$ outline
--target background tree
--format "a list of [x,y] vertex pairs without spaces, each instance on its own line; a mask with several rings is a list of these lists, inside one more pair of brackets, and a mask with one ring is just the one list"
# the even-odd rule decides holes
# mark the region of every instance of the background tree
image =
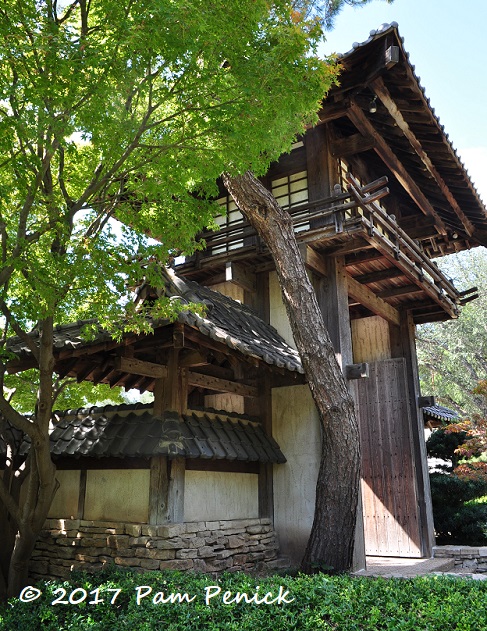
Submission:
[[[444,544],[453,543],[483,545],[487,542],[487,505],[484,497],[487,493],[487,465],[485,457],[487,451],[486,418],[473,417],[444,425],[432,432],[427,441],[428,456],[440,459],[448,464],[443,467],[438,467],[430,476],[435,529],[438,543]],[[486,382],[478,384],[476,395],[482,398],[487,398]]]
[[479,382],[487,378],[487,324],[485,316],[487,309],[487,254],[484,248],[477,249],[448,257],[438,262],[442,270],[453,279],[457,287],[462,291],[477,286],[479,297],[465,305],[458,319],[442,323],[433,323],[420,326],[417,333],[419,366],[423,392],[436,395],[440,403],[453,408],[463,416],[478,414],[487,418],[486,398],[474,390]]

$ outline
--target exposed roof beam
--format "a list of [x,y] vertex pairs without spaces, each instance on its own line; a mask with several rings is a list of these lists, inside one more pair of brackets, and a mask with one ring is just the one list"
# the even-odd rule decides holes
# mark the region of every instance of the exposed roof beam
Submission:
[[241,383],[223,379],[208,375],[206,375],[192,371],[188,371],[188,384],[220,392],[228,392],[248,397],[258,397],[259,391],[257,387]]
[[384,83],[383,79],[379,77],[372,82],[372,86],[375,92],[397,125],[401,130],[409,141],[412,147],[438,185],[440,189],[460,220],[465,230],[469,236],[473,235],[475,227],[465,215],[452,193],[418,140],[399,110]]
[[318,113],[319,120],[317,121],[316,125],[318,125],[332,121],[343,117],[347,115],[347,111],[348,101],[343,101],[335,103],[325,101],[322,106]]
[[398,286],[381,291],[377,295],[382,298],[388,298],[393,297],[402,296],[406,294],[413,294],[425,291],[420,287],[414,284],[412,285]]
[[354,155],[370,150],[374,145],[374,140],[360,133],[356,133],[351,136],[340,138],[336,138],[331,141],[331,152],[333,157],[342,158]]
[[353,278],[362,284],[367,284],[387,280],[401,276],[404,276],[404,271],[395,267],[388,268],[370,272]]
[[382,317],[393,324],[400,325],[400,316],[397,310],[382,299],[375,295],[372,291],[349,276],[347,277],[348,291],[349,296],[374,313]]
[[375,142],[374,149],[399,181],[411,198],[425,215],[429,215],[434,217],[436,226],[441,234],[447,234],[446,226],[443,221],[428,200],[384,139],[367,118],[359,106],[353,101],[347,111],[348,116],[362,134],[372,137]]

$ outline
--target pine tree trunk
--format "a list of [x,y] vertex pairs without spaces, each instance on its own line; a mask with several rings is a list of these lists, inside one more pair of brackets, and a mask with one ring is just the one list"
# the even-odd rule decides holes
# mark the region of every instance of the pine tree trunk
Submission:
[[322,451],[317,486],[314,521],[301,569],[308,572],[318,569],[339,572],[351,570],[360,475],[360,458],[358,428],[353,401],[335,355],[334,350],[298,247],[290,215],[280,208],[273,195],[249,172],[244,175],[235,177],[223,175],[224,183],[238,205],[270,251],[273,257],[293,335],[322,425]]

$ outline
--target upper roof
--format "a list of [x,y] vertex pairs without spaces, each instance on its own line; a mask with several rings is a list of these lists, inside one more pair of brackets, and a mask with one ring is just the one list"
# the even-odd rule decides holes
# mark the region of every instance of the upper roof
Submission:
[[[393,22],[371,32],[367,41],[354,44],[351,50],[339,57],[344,69],[340,76],[340,85],[331,90],[324,104],[321,116],[325,120],[334,108],[340,107],[349,119],[337,117],[334,124],[346,135],[359,131],[366,136],[376,133],[383,138],[426,200],[421,211],[429,216],[445,234],[430,245],[428,255],[438,255],[477,245],[487,245],[487,211],[474,185],[428,99],[406,51],[403,38],[399,35],[397,23]],[[389,178],[391,193],[403,201],[403,210],[409,207],[412,216],[414,211],[404,187],[394,183],[394,178],[401,179],[400,167],[389,164],[394,176]],[[367,164],[377,168],[378,175],[384,175],[384,161],[381,148],[376,144],[373,150],[367,152]],[[345,110],[351,105],[356,108],[349,117]],[[370,108],[373,100],[375,108]]]

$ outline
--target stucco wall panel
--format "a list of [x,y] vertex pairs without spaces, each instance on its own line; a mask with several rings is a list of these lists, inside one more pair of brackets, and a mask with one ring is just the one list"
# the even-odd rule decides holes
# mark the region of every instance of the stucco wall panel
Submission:
[[185,521],[224,520],[251,518],[258,518],[258,474],[199,471],[186,471],[185,484],[184,511]]
[[80,477],[80,470],[57,470],[56,477],[60,485],[55,495],[49,511],[48,517],[53,518],[58,517],[73,518],[77,517],[79,497]]
[[287,463],[274,466],[274,524],[279,540],[281,553],[289,557],[294,565],[301,561],[311,528],[314,514],[317,476],[319,467],[321,447],[321,435],[318,415],[308,387],[304,385],[273,389],[273,434],[287,459]]
[[84,518],[90,520],[114,520],[140,522],[148,522],[149,494],[149,470],[123,470],[91,470],[87,472],[87,481]]

